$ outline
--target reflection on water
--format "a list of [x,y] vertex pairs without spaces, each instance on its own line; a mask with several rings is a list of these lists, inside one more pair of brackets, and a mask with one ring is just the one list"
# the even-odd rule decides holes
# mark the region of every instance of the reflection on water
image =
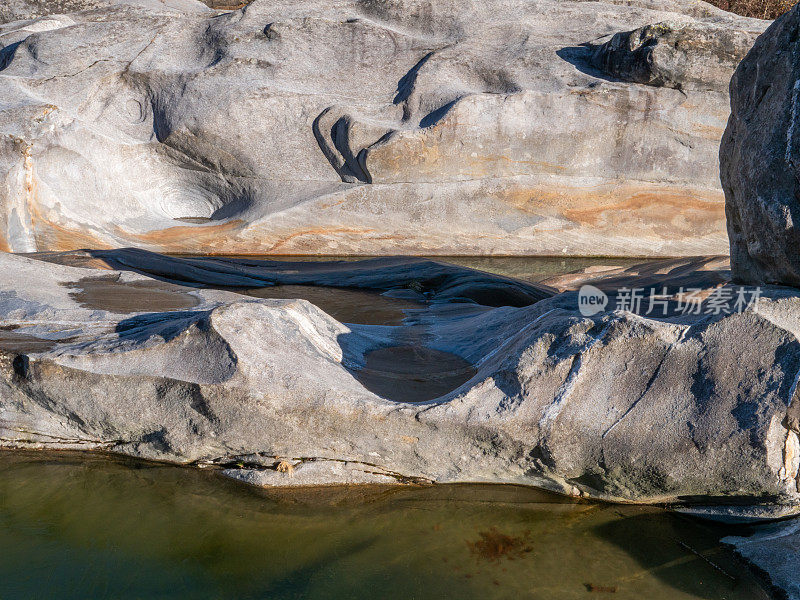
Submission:
[[421,303],[384,296],[376,291],[303,285],[279,285],[268,287],[233,290],[246,295],[258,298],[304,299],[312,303],[332,317],[343,323],[386,325],[400,325],[406,316],[404,310],[422,307]]
[[544,600],[595,598],[671,600],[694,598],[758,599],[768,597],[717,543],[728,530],[670,515],[655,508],[574,503],[530,489],[508,486],[361,487],[263,491],[225,480],[215,472],[77,454],[45,455],[0,450],[0,578],[3,598],[179,598],[342,599],[477,598],[536,598]]
[[542,282],[552,277],[586,269],[605,267],[629,267],[646,262],[649,259],[635,258],[571,257],[468,257],[429,257],[433,260],[437,260],[460,266],[479,270],[534,283]]
[[425,402],[442,396],[455,389],[472,378],[478,372],[475,367],[460,357],[450,353],[416,345],[382,348],[369,352],[365,357],[365,368],[353,372],[354,377],[366,388],[381,397],[400,402]]
[[[657,259],[614,257],[558,257],[536,256],[425,256],[421,255],[417,257],[474,269],[531,282],[539,282],[551,277],[589,268],[604,267],[628,267],[652,261],[660,262],[666,259]],[[225,255],[225,258],[259,259],[295,262],[358,261],[379,257],[375,256],[321,255],[295,256],[246,255]],[[202,256],[200,255],[175,255],[179,256]]]

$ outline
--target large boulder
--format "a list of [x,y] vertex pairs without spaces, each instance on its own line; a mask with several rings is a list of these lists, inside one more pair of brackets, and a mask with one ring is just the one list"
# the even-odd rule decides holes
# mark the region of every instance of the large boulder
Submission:
[[721,180],[725,191],[732,273],[736,280],[750,284],[773,283],[800,286],[800,147],[798,103],[800,99],[800,58],[797,41],[800,30],[800,10],[796,7],[775,21],[757,41],[753,48],[737,69],[731,82],[731,115],[720,149]]
[[[18,251],[135,245],[156,250],[227,253],[358,253],[688,255],[724,253],[727,246],[716,152],[728,112],[726,82],[743,47],[764,29],[766,22],[738,17],[691,0],[614,2],[402,0],[395,2],[311,0],[303,2],[262,0],[223,14],[191,0],[116,0],[103,7],[0,26],[0,248]],[[617,33],[665,22],[692,35],[676,51],[680,65],[707,65],[705,69],[675,72],[682,84],[627,78],[613,65],[592,66],[593,49]],[[713,42],[722,32],[731,45]]]
[[[106,266],[105,270],[68,267],[0,254],[0,348],[0,445],[48,448],[97,448],[152,459],[223,466],[231,476],[259,485],[408,481],[448,482],[483,481],[533,485],[568,494],[619,501],[705,503],[711,513],[779,516],[798,511],[798,435],[785,417],[800,364],[797,318],[800,299],[788,290],[766,292],[756,311],[728,314],[648,318],[612,307],[587,318],[580,314],[575,292],[552,296],[521,283],[513,284],[531,295],[528,306],[489,306],[447,290],[512,285],[504,279],[430,262],[406,260],[311,264],[156,257],[140,253],[108,252],[87,257]],[[417,296],[422,302],[401,326],[342,324],[306,300],[253,299],[228,291],[190,287],[158,287],[159,293],[188,296],[195,302],[156,312],[108,310],[79,293],[102,283],[124,293],[154,281],[128,271],[108,270],[114,266],[159,274],[160,286],[228,279],[229,287],[271,281],[331,285],[332,278],[399,297]],[[403,396],[421,376],[418,359],[441,370],[431,374],[439,390],[420,403]]]

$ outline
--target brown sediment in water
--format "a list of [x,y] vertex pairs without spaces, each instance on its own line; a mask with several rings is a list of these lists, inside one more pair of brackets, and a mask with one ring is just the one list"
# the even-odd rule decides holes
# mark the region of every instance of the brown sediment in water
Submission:
[[[304,285],[279,285],[260,288],[221,288],[255,298],[272,299],[305,299],[339,321],[346,323],[385,325],[400,325],[405,317],[405,310],[423,308],[424,304],[408,300],[386,297],[375,291]],[[122,282],[116,277],[98,277],[86,278],[65,285],[76,290],[70,294],[82,307],[119,313],[172,311],[190,309],[199,305],[200,301],[186,291],[190,288],[170,283],[153,280]]]
[[[46,352],[56,346],[60,342],[22,333],[0,327],[0,350],[9,352],[30,353]],[[63,342],[68,340],[60,340]]]
[[185,291],[187,288],[163,282],[147,280],[143,281],[122,282],[116,277],[100,277],[96,278],[84,278],[66,285],[76,290],[69,295],[84,308],[120,313],[174,311],[194,308],[201,303],[198,299]]
[[473,555],[480,559],[495,563],[499,562],[501,558],[513,559],[520,558],[526,553],[532,551],[532,547],[528,542],[529,532],[519,537],[500,532],[494,526],[487,530],[479,532],[479,539],[472,541],[467,540],[467,545]]
[[354,377],[367,389],[384,398],[399,402],[425,402],[442,396],[454,390],[477,374],[477,369],[467,361],[457,355],[420,346],[397,346],[374,350],[366,355],[366,366],[362,369],[353,371]]
[[405,310],[409,309],[424,308],[423,304],[412,301],[387,297],[375,291],[304,285],[280,285],[261,288],[239,289],[233,291],[257,298],[280,299],[304,299],[310,302],[338,321],[345,323],[382,325],[400,325],[406,316]]

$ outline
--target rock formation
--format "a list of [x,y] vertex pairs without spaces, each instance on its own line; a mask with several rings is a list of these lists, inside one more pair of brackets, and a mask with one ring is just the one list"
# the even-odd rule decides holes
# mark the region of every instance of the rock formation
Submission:
[[748,535],[726,537],[721,541],[733,547],[738,554],[767,578],[776,592],[775,597],[796,600],[800,599],[800,582],[797,575],[800,564],[797,551],[798,541],[800,541],[800,522],[796,519],[762,526]]
[[[738,500],[737,515],[790,514],[797,507],[798,437],[783,424],[800,364],[796,315],[800,299],[784,290],[767,291],[757,309],[738,314],[647,318],[612,307],[592,317],[580,316],[575,292],[553,295],[546,289],[420,259],[381,259],[358,263],[278,263],[270,261],[168,258],[134,250],[77,255],[102,270],[66,266],[0,254],[0,348],[0,440],[4,446],[103,449],[145,458],[221,466],[231,476],[260,485],[362,482],[437,482],[482,481],[528,484],[564,493],[604,499],[649,502],[702,502],[713,512],[730,512],[714,506]],[[334,283],[418,300],[401,326],[343,324],[306,301],[257,299],[231,291],[273,283],[330,285]],[[413,352],[436,353],[456,371],[431,374],[450,385],[420,404],[401,395]],[[108,296],[146,287],[152,310],[108,306],[84,293],[100,283]],[[381,378],[396,381],[391,387],[374,385]],[[61,263],[64,256],[43,257]]]
[[[16,21],[31,20],[52,15],[58,15],[73,12],[107,8],[120,2],[117,0],[4,0],[0,10],[0,24]],[[159,5],[186,11],[194,12],[201,8],[196,0],[159,0]],[[247,3],[239,3],[234,0],[227,2],[223,0],[207,0],[206,4],[213,8]],[[158,6],[151,0],[124,0],[129,4],[136,4],[144,6]],[[28,26],[29,31],[35,31],[37,26]]]
[[[305,2],[257,0],[243,9],[220,13],[192,0],[71,0],[39,2],[15,0],[8,7],[17,18],[38,15],[15,7],[85,10],[0,25],[0,249],[19,251],[135,246],[156,250],[221,253],[698,255],[725,253],[723,200],[718,181],[717,146],[729,111],[725,84],[739,56],[767,23],[725,13],[701,2],[612,2],[403,0],[399,2],[309,0]],[[641,71],[643,52],[655,55],[654,72]]]
[[666,23],[646,26],[631,32],[617,33],[612,39],[596,48],[592,55],[592,64],[597,68],[621,80],[682,90],[706,90],[727,91],[729,84],[729,77],[753,45],[755,38],[752,32],[704,25]]
[[796,41],[800,24],[800,14],[797,6],[772,24],[737,69],[731,82],[731,100],[732,112],[720,150],[721,179],[725,190],[732,272],[737,280],[749,283],[779,283],[800,287],[800,231],[794,223],[800,219],[800,195],[798,158],[800,154],[800,137],[796,132],[800,117],[797,108],[800,92],[800,61]]

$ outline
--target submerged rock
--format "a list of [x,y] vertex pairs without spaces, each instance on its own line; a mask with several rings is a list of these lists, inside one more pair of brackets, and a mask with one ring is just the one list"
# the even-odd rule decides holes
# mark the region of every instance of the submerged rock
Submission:
[[[222,466],[244,481],[266,485],[372,481],[425,482],[487,481],[533,485],[567,494],[621,501],[697,503],[712,506],[738,504],[747,515],[764,505],[763,514],[784,514],[800,503],[797,487],[797,434],[784,424],[800,364],[796,318],[800,297],[786,290],[768,290],[756,309],[737,314],[647,318],[622,310],[581,317],[574,292],[554,295],[538,290],[539,300],[527,306],[485,306],[474,301],[437,298],[437,293],[458,278],[499,285],[503,278],[416,259],[306,264],[212,259],[178,259],[120,251],[118,263],[128,260],[142,273],[149,257],[162,280],[190,279],[199,286],[205,271],[219,278],[302,279],[305,284],[329,284],[332,273],[352,287],[405,290],[414,273],[428,286],[422,307],[410,310],[403,326],[344,325],[304,300],[253,299],[220,289],[186,288],[196,306],[167,312],[117,314],[80,305],[69,284],[105,273],[1,254],[0,326],[55,342],[52,346],[27,352],[11,349],[0,353],[0,441],[9,447],[98,448],[145,458]],[[422,403],[396,401],[381,387],[361,384],[375,350],[416,345],[431,355],[447,352],[472,369]],[[146,281],[142,275],[112,270],[123,281]],[[398,376],[403,377],[405,353],[396,354]]]
[[736,280],[750,284],[773,283],[800,286],[800,232],[796,224],[800,216],[800,195],[798,158],[800,154],[800,136],[796,131],[800,118],[797,108],[800,91],[800,59],[797,52],[797,37],[800,26],[800,13],[796,6],[771,25],[737,69],[731,83],[731,100],[732,112],[720,149],[721,178],[726,197],[732,273]]
[[[616,2],[402,0],[391,4],[361,0],[258,1],[225,14],[188,0],[115,0],[100,8],[0,26],[0,249],[28,251],[135,245],[153,250],[212,253],[351,254],[699,255],[725,253],[723,199],[718,180],[717,148],[728,112],[728,98],[722,84],[743,46],[767,25],[688,0]],[[676,50],[680,90],[619,80],[591,66],[592,47],[618,33],[664,22],[694,33]]]
[[790,600],[800,599],[800,582],[797,575],[800,564],[797,550],[800,543],[800,521],[794,520],[775,523],[761,527],[742,536],[731,536],[723,538],[723,542],[733,547],[738,555],[767,578],[777,593],[776,596]]

